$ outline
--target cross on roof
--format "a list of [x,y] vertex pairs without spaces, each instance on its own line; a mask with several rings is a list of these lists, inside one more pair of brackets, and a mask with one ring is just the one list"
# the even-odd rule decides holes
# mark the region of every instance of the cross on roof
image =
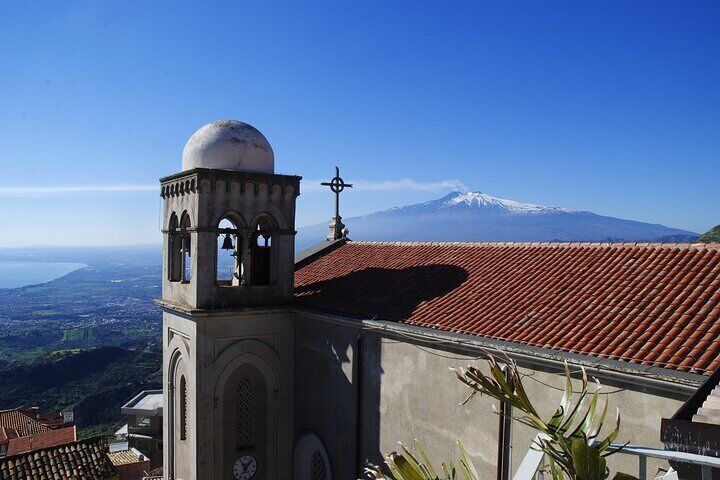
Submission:
[[336,176],[329,182],[324,182],[320,184],[324,186],[329,186],[332,192],[335,193],[336,198],[335,209],[335,216],[339,218],[339,196],[342,191],[346,188],[351,188],[354,186],[351,184],[346,184],[339,174],[339,168],[335,166],[336,172]]
[[335,215],[333,219],[333,222],[330,226],[330,234],[327,239],[338,239],[342,237],[342,233],[344,226],[341,221],[341,217],[339,211],[339,201],[340,193],[346,188],[352,188],[353,184],[347,184],[340,176],[338,167],[335,167],[336,173],[335,177],[330,181],[321,183],[322,186],[328,186],[335,195]]

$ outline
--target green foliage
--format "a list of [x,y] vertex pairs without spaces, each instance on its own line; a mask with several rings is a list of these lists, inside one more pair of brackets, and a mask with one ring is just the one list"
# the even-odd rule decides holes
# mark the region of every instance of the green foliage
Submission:
[[[615,452],[609,448],[618,434],[620,425],[619,409],[616,415],[615,426],[607,436],[600,441],[599,435],[605,421],[609,400],[606,399],[602,408],[598,408],[600,384],[593,393],[589,392],[587,375],[583,368],[582,377],[582,386],[578,398],[574,402],[571,377],[567,364],[565,366],[565,388],[560,404],[550,420],[546,421],[541,418],[525,390],[517,365],[509,361],[506,367],[512,382],[506,381],[506,372],[496,361],[494,357],[489,356],[490,377],[473,366],[455,370],[457,378],[471,389],[471,393],[464,403],[477,394],[484,394],[509,404],[523,414],[513,419],[536,430],[541,434],[534,447],[544,452],[548,462],[546,470],[554,480],[559,480],[565,478],[581,480],[605,480],[610,474],[604,458]],[[634,478],[624,474],[617,474],[614,478]]]
[[479,480],[479,476],[462,443],[458,440],[458,445],[461,451],[461,457],[458,461],[458,469],[452,461],[447,465],[443,462],[438,472],[432,464],[417,438],[414,443],[421,458],[419,459],[400,442],[404,454],[393,452],[385,456],[385,466],[370,465],[364,470],[370,478],[392,480]]
[[63,336],[61,340],[62,343],[66,343],[87,344],[92,345],[95,339],[95,336],[92,328],[78,328],[74,329],[67,329],[63,330]]
[[111,433],[123,418],[119,407],[141,390],[161,388],[162,384],[161,361],[161,351],[130,350],[113,347],[105,347],[84,351],[60,352],[54,356],[19,365],[15,364],[4,365],[0,372],[0,408],[13,408],[22,405],[36,405],[43,411],[74,410],[76,423],[81,432]]
[[704,243],[709,243],[720,242],[720,225],[718,225],[713,228],[704,234],[699,237],[698,241]]

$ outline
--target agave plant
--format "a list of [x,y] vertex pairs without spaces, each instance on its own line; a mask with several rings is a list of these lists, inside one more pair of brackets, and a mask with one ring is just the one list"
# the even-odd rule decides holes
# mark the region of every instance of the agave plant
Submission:
[[[421,460],[417,458],[412,452],[401,443],[400,444],[404,454],[393,452],[385,456],[385,466],[370,465],[364,470],[370,478],[388,480],[480,480],[478,474],[461,441],[457,441],[462,455],[458,462],[459,468],[452,462],[447,465],[443,463],[438,471],[433,466],[419,441],[415,439],[416,448]],[[458,469],[462,476],[458,476]]]
[[[489,377],[473,366],[454,370],[458,379],[469,387],[472,391],[463,403],[464,404],[477,394],[487,395],[510,405],[523,414],[512,419],[535,429],[540,433],[533,447],[544,452],[547,462],[547,472],[556,480],[567,478],[575,480],[603,480],[611,476],[605,460],[607,456],[618,450],[609,448],[618,434],[620,425],[619,408],[616,412],[615,426],[607,436],[600,440],[599,435],[605,420],[609,401],[605,399],[604,406],[599,410],[600,385],[598,381],[593,393],[589,392],[587,373],[582,369],[582,386],[577,400],[573,402],[573,391],[570,372],[567,364],[565,364],[565,388],[560,404],[552,417],[547,421],[543,420],[526,393],[517,365],[508,359],[506,366],[507,372],[498,364],[494,357],[488,355]],[[623,473],[616,473],[613,478],[617,480],[635,478]]]

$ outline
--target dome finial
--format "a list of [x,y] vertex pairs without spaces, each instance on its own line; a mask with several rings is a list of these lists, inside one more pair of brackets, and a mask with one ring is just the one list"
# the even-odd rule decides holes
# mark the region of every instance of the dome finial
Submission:
[[222,120],[210,123],[202,127],[193,134],[188,141],[183,151],[182,166],[183,171],[190,170],[194,168],[203,168],[262,173],[274,173],[274,153],[269,143],[262,133],[249,124],[234,120]]

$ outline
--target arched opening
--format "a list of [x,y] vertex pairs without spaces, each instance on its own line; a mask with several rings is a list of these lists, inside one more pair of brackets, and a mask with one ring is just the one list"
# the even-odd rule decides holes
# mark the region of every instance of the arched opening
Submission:
[[191,267],[192,264],[191,259],[191,235],[189,230],[191,227],[190,216],[185,212],[182,217],[180,223],[180,237],[181,271],[181,281],[185,283],[190,282],[192,274]]
[[173,211],[168,226],[167,245],[168,259],[168,281],[181,281],[182,275],[182,259],[181,244],[179,226],[177,215]]
[[318,436],[312,432],[307,432],[296,442],[294,464],[295,478],[298,480],[332,480],[332,470],[327,452],[322,442]]
[[175,349],[171,355],[168,374],[171,380],[168,393],[169,397],[167,406],[168,424],[167,466],[169,478],[179,479],[188,479],[192,470],[192,461],[189,455],[192,447],[192,434],[190,430],[192,419],[192,385],[188,384],[189,378],[185,356]]
[[263,215],[255,223],[251,239],[251,277],[253,285],[270,285],[273,279],[272,268],[272,247],[274,223],[267,216]]
[[242,238],[239,233],[238,225],[229,218],[225,217],[218,224],[216,243],[216,281],[218,285],[225,286],[236,286],[240,285],[243,273],[242,268],[242,253],[243,251]]

